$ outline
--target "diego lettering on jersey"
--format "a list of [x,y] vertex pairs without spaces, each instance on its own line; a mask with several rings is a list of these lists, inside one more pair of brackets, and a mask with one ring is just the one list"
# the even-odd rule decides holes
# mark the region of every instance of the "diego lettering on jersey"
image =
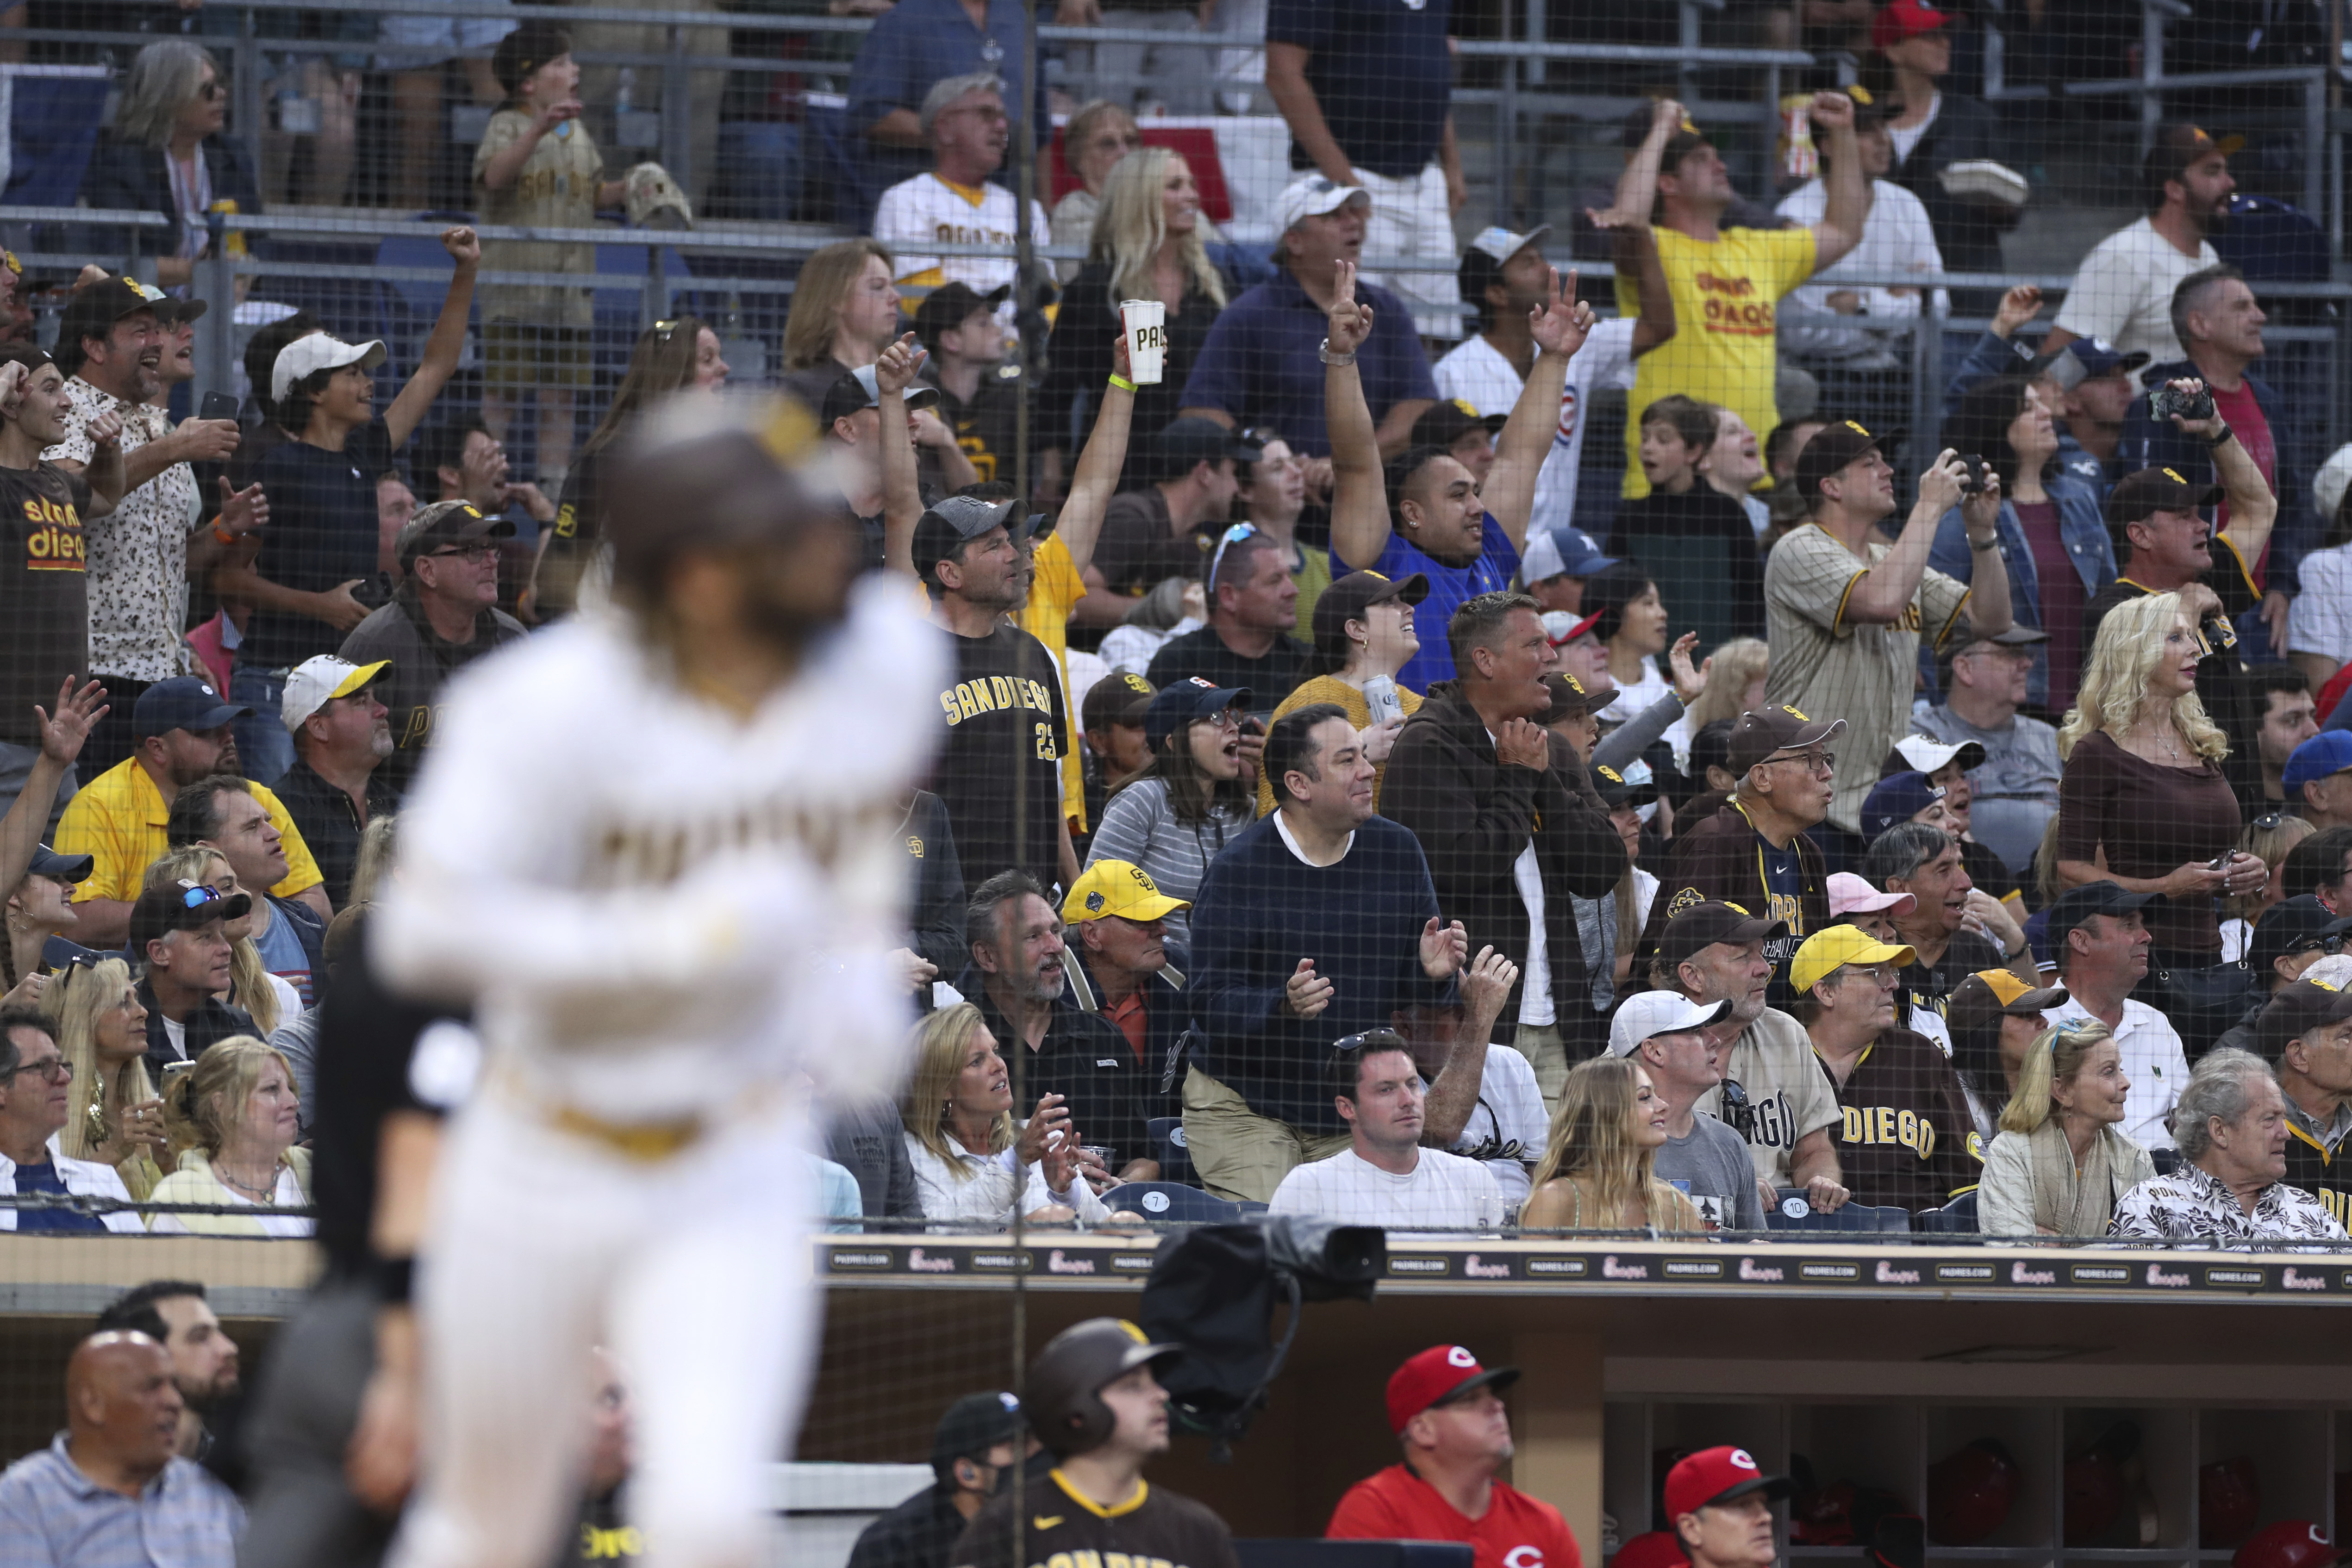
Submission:
[[1932,1120],[1907,1109],[1882,1106],[1845,1106],[1843,1111],[1842,1141],[1847,1145],[1899,1146],[1909,1150],[1923,1164],[1932,1157],[1939,1138]]
[[26,523],[25,569],[33,571],[63,571],[82,572],[86,570],[86,545],[82,522],[73,504],[61,505],[47,498],[27,497],[21,505]]
[[1751,1101],[1752,1118],[1748,1126],[1748,1141],[1752,1145],[1780,1150],[1793,1150],[1796,1140],[1793,1117],[1787,1092],[1781,1092],[1767,1097]]
[[829,870],[848,842],[903,819],[904,808],[887,800],[838,804],[810,801],[796,791],[782,791],[684,821],[614,822],[599,827],[589,835],[595,847],[585,885],[595,890],[673,883],[714,858],[773,846],[793,846]]

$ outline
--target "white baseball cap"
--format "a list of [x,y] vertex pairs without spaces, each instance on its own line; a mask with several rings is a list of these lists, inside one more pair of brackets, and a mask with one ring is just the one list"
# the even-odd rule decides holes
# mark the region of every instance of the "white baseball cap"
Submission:
[[1674,990],[1650,990],[1633,995],[1618,1010],[1611,1025],[1610,1051],[1620,1057],[1632,1054],[1644,1040],[1660,1035],[1685,1032],[1711,1026],[1729,1016],[1734,1005],[1728,999],[1705,1005]]
[[1369,207],[1371,199],[1370,193],[1358,186],[1339,183],[1318,172],[1310,172],[1291,183],[1278,196],[1276,213],[1276,235],[1286,234],[1305,218],[1328,214],[1360,198]]
[[2347,487],[2352,487],[2352,443],[2336,449],[2316,472],[2312,479],[2312,491],[2323,525],[2332,528]]
[[1902,757],[1911,769],[1931,776],[1958,758],[1964,770],[1972,770],[1985,763],[1985,749],[1981,743],[1970,739],[1957,743],[1945,743],[1927,736],[1914,733],[1905,736],[1895,742],[1892,749]]
[[349,696],[362,689],[390,664],[388,660],[356,666],[335,655],[321,654],[307,660],[289,674],[281,699],[281,717],[287,730],[291,734],[330,700]]
[[1550,225],[1541,225],[1523,235],[1500,226],[1490,226],[1481,231],[1471,239],[1467,248],[1483,254],[1499,266],[1507,263],[1516,255],[1531,246],[1540,245],[1552,230]]
[[357,345],[348,344],[321,331],[297,340],[280,350],[271,371],[271,401],[283,403],[294,383],[320,371],[337,369],[355,363],[371,371],[384,362],[388,351],[381,340]]

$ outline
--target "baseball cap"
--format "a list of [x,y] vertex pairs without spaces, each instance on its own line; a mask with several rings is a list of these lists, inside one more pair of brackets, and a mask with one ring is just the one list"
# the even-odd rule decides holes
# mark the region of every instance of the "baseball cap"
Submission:
[[1794,1494],[1794,1483],[1785,1477],[1764,1477],[1753,1458],[1744,1448],[1719,1447],[1689,1455],[1673,1467],[1665,1480],[1663,1496],[1666,1516],[1670,1521],[1706,1507],[1721,1505],[1760,1491],[1772,1500],[1785,1499]]
[[1943,29],[1949,23],[1947,15],[1924,0],[1894,0],[1880,10],[1872,26],[1872,47],[1881,51],[1907,38]]
[[1396,601],[1416,607],[1427,598],[1430,585],[1424,574],[1417,573],[1393,580],[1373,570],[1353,571],[1333,582],[1318,600],[1310,622],[1316,647],[1329,653],[1343,653],[1346,640],[1345,626],[1349,620],[1362,620],[1372,605]]
[[1561,647],[1591,632],[1605,610],[1596,610],[1580,617],[1563,612],[1544,612],[1540,618],[1549,641],[1554,648]]
[[1926,773],[1914,770],[1893,774],[1878,781],[1868,793],[1860,810],[1860,828],[1864,839],[1874,840],[1893,826],[1906,821],[1946,794],[1944,788],[1931,784]]
[[194,929],[215,921],[240,919],[251,910],[252,895],[243,892],[225,895],[207,884],[183,879],[143,887],[133,904],[129,919],[128,945],[131,952],[143,959],[148,943],[174,931]]
[[1019,1400],[1008,1391],[969,1394],[950,1405],[936,1426],[929,1462],[940,1469],[958,1458],[980,1458],[997,1444],[1015,1442],[1023,1427],[1023,1414]]
[[[1589,577],[1617,563],[1618,559],[1605,556],[1592,538],[1581,530],[1565,527],[1531,534],[1522,562],[1523,580],[1530,585],[1556,576]],[[2352,460],[2347,460],[2347,473],[2352,473]]]
[[1790,982],[1800,993],[1810,992],[1814,985],[1840,967],[1853,964],[1874,965],[1886,962],[1906,967],[1915,961],[1916,951],[1908,946],[1883,944],[1852,925],[1832,925],[1807,938],[1792,957],[1790,967]]
[[1897,740],[1891,748],[1882,768],[1882,779],[1912,770],[1931,776],[1958,760],[1963,771],[1970,771],[1982,765],[1987,758],[1983,745],[1972,739],[1948,745],[1924,735],[1911,734]]
[[132,727],[135,737],[163,736],[176,728],[197,732],[216,728],[236,718],[250,716],[254,709],[228,702],[202,676],[185,675],[156,683],[141,694],[134,706]]
[[2253,971],[2257,990],[2267,988],[2274,979],[2273,961],[2319,947],[2352,930],[2352,917],[2338,918],[2314,894],[2304,894],[2285,899],[2263,913],[2255,924],[2246,952],[2247,966]]
[[1637,993],[1627,998],[1618,1009],[1611,1023],[1610,1050],[1614,1056],[1630,1055],[1642,1042],[1655,1036],[1700,1030],[1720,1022],[1731,1013],[1734,1004],[1727,999],[1709,1004],[1699,1003],[1675,990],[1655,989]]
[[1797,492],[1809,507],[1818,495],[1820,482],[1839,473],[1850,465],[1881,447],[1879,440],[1853,420],[1840,420],[1828,423],[1807,442],[1799,454],[1795,468],[1794,483]]
[[288,732],[298,732],[303,723],[329,701],[352,695],[366,686],[391,664],[389,660],[357,666],[335,655],[321,654],[305,661],[288,674],[281,700],[281,718]]
[[208,301],[199,298],[177,298],[167,295],[153,303],[159,323],[169,328],[193,322],[202,318],[208,310]]
[[1484,303],[1486,287],[1500,281],[1504,266],[1523,250],[1540,246],[1550,232],[1549,225],[1543,225],[1521,234],[1498,225],[1486,227],[1472,237],[1462,255],[1457,272],[1457,283],[1463,300],[1475,305]]
[[2352,1018],[2352,993],[2305,979],[2300,979],[2278,991],[2258,1015],[2256,1032],[2260,1052],[2270,1063],[2278,1063],[2287,1044],[2315,1029]]
[[[1647,762],[1637,757],[1626,762],[1622,769],[1608,764],[1595,763],[1589,768],[1590,779],[1605,808],[1612,811],[1636,801],[1643,806],[1643,820],[1646,823],[1654,813],[1658,788],[1654,771]],[[1547,720],[1565,716],[1556,712],[1547,712]]]
[[439,501],[422,507],[402,527],[395,542],[395,559],[404,572],[422,556],[444,546],[476,542],[485,538],[506,539],[516,534],[515,525],[505,517],[486,516],[467,501]]
[[1148,745],[1156,752],[1167,737],[1195,720],[1218,715],[1234,706],[1247,708],[1254,699],[1250,688],[1223,688],[1199,675],[1175,681],[1159,691],[1146,708],[1143,722]]
[[1016,544],[1027,539],[1040,519],[1024,512],[1018,499],[992,503],[967,497],[950,495],[926,509],[918,520],[913,535],[911,551],[919,574],[928,579],[938,562],[960,545],[981,538],[1003,526]]
[[1141,923],[1159,920],[1174,912],[1191,907],[1188,902],[1166,896],[1144,870],[1126,861],[1103,859],[1088,866],[1072,886],[1061,908],[1063,919],[1075,923],[1112,915]]
[[1802,748],[1832,740],[1844,734],[1847,727],[1843,718],[1817,722],[1792,706],[1782,705],[1743,712],[1734,727],[1728,749],[1728,768],[1738,775],[1778,752]]
[[1151,452],[1154,480],[1171,480],[1181,477],[1202,462],[1215,463],[1225,458],[1255,463],[1264,455],[1261,442],[1201,416],[1174,419],[1152,438]]
[[72,292],[60,316],[57,341],[59,352],[69,362],[79,362],[83,337],[105,337],[114,323],[142,309],[153,310],[165,297],[161,292],[118,275],[109,275]]
[[2352,768],[2352,731],[2325,730],[2295,747],[2283,770],[2282,782],[2287,789],[2299,789],[2302,784]]
[[2147,365],[2152,357],[2145,350],[2123,353],[2100,338],[2074,340],[2059,351],[2036,358],[2030,373],[2053,379],[2062,390],[2071,390],[2087,381],[2113,375],[2134,373]]
[[2039,1018],[2046,1009],[2066,1004],[2069,995],[2063,987],[2032,988],[2009,970],[1992,969],[1968,975],[1955,987],[1948,1002],[1947,1022],[1956,1040],[1991,1038],[2002,1016]]
[[2143,177],[2152,193],[2166,180],[2174,179],[2199,160],[2216,153],[2225,156],[2236,153],[2246,144],[2242,136],[2231,134],[2217,138],[2193,123],[2178,122],[2159,127],[2143,162]]
[[1565,672],[1555,672],[1545,676],[1542,683],[1549,697],[1549,705],[1543,716],[1543,722],[1549,723],[1568,717],[1598,713],[1609,706],[1617,695],[1617,688],[1608,683],[1589,686],[1578,677]]
[[1368,209],[1371,204],[1370,194],[1359,186],[1339,183],[1318,172],[1310,172],[1289,183],[1277,197],[1276,232],[1277,240],[1305,218],[1324,215],[1360,199]]
[[1081,730],[1089,731],[1115,726],[1141,727],[1145,711],[1157,690],[1143,675],[1123,670],[1105,676],[1089,687],[1081,704]]
[[1660,933],[1657,954],[1668,969],[1717,943],[1741,945],[1758,940],[1770,941],[1788,935],[1787,924],[1755,915],[1742,906],[1725,901],[1709,900],[1695,903],[1673,913]]
[[2314,498],[2324,525],[2336,522],[2347,488],[2352,486],[2352,443],[2337,448],[2314,475],[2311,484]]
[[[835,422],[867,408],[878,407],[879,396],[876,367],[870,364],[841,374],[824,393],[819,415],[823,428],[829,433]],[[919,383],[908,386],[900,396],[910,413],[932,407],[940,400],[938,388]]]
[[1440,399],[1417,418],[1410,433],[1410,447],[1433,447],[1449,451],[1456,441],[1474,432],[1493,435],[1507,422],[1507,415],[1480,415],[1467,401],[1457,399]]
[[1866,128],[1899,116],[1905,105],[1899,94],[1891,89],[1875,94],[1857,81],[1837,89],[1848,97],[1854,106],[1854,119],[1857,129]]
[[1418,1414],[1484,1387],[1491,1387],[1499,1392],[1519,1379],[1517,1367],[1485,1368],[1466,1348],[1453,1343],[1430,1347],[1403,1362],[1387,1384],[1386,1401],[1392,1431],[1399,1434]]
[[1889,911],[1897,915],[1908,915],[1916,904],[1916,897],[1908,893],[1887,893],[1875,888],[1865,878],[1852,873],[1842,872],[1830,874],[1827,880],[1826,892],[1832,918],[1842,918],[1848,914]]
[[371,371],[383,363],[388,352],[380,339],[352,345],[321,331],[297,340],[280,350],[271,371],[271,393],[274,402],[284,403],[295,383],[319,372],[355,364]]
[[962,281],[950,281],[932,289],[914,313],[914,325],[919,340],[928,348],[933,346],[940,333],[958,328],[977,312],[994,310],[1011,296],[1012,287],[1008,282],[982,295]]
[[2224,493],[2221,485],[2199,486],[2190,483],[2176,470],[2165,467],[2142,469],[2126,476],[2113,487],[2106,501],[2106,516],[2110,523],[2118,527],[2142,520],[2157,511],[2193,513],[2220,500]]
[[2049,905],[2046,927],[2048,945],[2053,954],[2063,953],[2066,936],[2086,920],[2096,915],[2118,915],[2137,911],[2154,899],[2155,894],[2128,893],[2116,882],[2103,879],[2069,889]]
[[94,866],[94,856],[87,854],[68,856],[60,853],[47,844],[37,844],[27,867],[27,873],[79,883],[89,878]]

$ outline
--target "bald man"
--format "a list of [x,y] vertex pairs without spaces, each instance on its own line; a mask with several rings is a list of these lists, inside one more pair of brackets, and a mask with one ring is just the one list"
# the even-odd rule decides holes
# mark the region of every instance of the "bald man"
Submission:
[[244,1513],[234,1494],[177,1450],[183,1405],[168,1351],[145,1333],[106,1331],[81,1341],[68,1362],[66,1383],[68,1426],[49,1446],[16,1462],[0,1478],[0,1562],[85,1568],[232,1568]]

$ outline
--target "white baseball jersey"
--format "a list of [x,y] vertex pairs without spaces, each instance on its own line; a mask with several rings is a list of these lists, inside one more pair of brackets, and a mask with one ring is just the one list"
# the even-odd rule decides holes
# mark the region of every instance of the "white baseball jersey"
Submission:
[[[1012,191],[990,182],[978,188],[979,201],[929,172],[889,187],[879,199],[872,235],[893,249],[899,280],[910,282],[963,282],[982,295],[1015,281],[1018,271],[1012,253],[1017,238],[1019,202]],[[1006,254],[1000,257],[922,255],[917,247],[930,244],[1001,246]],[[1034,243],[1042,247],[1051,243],[1049,222],[1043,205],[1033,201],[1031,221]],[[1009,326],[1012,320],[1013,302],[1009,298],[999,312]],[[922,276],[936,269],[936,280]]]
[[[1557,431],[1538,478],[1528,530],[1530,536],[1572,525],[1586,421],[1584,414],[1595,389],[1611,385],[1630,389],[1633,381],[1634,319],[1616,318],[1597,322],[1581,348],[1569,360]],[[1525,385],[1512,363],[1478,335],[1474,335],[1439,360],[1432,371],[1441,395],[1468,402],[1479,415],[1509,414]]]
[[876,577],[860,585],[845,624],[811,648],[797,676],[744,721],[683,693],[617,617],[581,617],[477,664],[452,682],[436,746],[402,819],[402,873],[378,916],[374,949],[390,982],[472,998],[491,1059],[534,1097],[617,1123],[646,1123],[721,1108],[744,1091],[804,1070],[824,1092],[883,1092],[895,1086],[908,1007],[882,956],[901,942],[908,859],[893,835],[907,791],[926,770],[939,733],[931,696],[947,674],[943,639],[914,615],[900,584]]

